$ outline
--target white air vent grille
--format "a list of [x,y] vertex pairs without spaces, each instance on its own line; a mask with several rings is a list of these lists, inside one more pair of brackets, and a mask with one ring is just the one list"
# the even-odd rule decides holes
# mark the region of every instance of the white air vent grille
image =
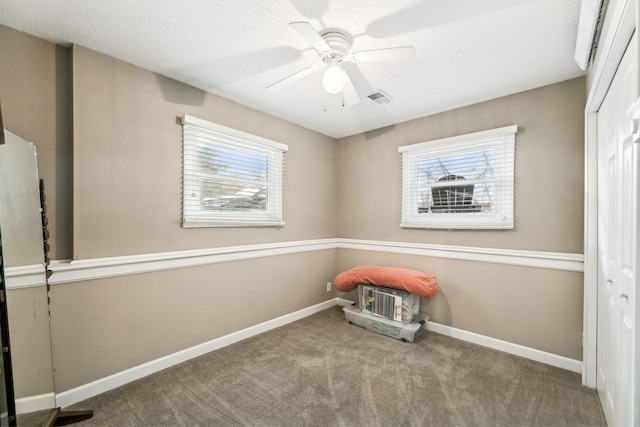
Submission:
[[581,4],[576,44],[574,58],[579,67],[583,70],[586,70],[593,59],[598,45],[609,0],[583,0]]
[[604,16],[607,9],[608,4],[608,0],[602,0],[601,4],[599,9],[592,41],[591,46],[589,53],[588,63],[590,63],[593,59],[598,46],[604,20]]
[[388,103],[392,98],[381,90],[378,90],[366,96],[368,97],[368,98],[375,102],[380,104],[384,103]]

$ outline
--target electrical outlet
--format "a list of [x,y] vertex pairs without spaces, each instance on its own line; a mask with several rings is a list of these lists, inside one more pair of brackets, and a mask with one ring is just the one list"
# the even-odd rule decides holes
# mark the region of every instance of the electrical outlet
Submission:
[[326,291],[329,292],[332,290],[332,284],[331,282],[327,282],[326,285]]

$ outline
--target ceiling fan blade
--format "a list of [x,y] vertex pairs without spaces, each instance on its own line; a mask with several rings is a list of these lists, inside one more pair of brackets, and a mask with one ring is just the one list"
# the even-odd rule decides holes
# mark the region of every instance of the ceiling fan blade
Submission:
[[266,87],[266,91],[275,91],[287,85],[303,78],[311,74],[320,68],[324,67],[324,64],[320,65],[314,65],[303,69],[280,80]]
[[402,47],[388,48],[354,52],[350,57],[355,62],[364,62],[387,61],[396,61],[413,59],[415,55],[415,49],[411,46],[404,46]]
[[346,105],[351,106],[358,104],[361,101],[359,96],[346,70],[343,70],[344,82],[343,91],[344,101]]
[[292,22],[288,25],[297,32],[312,46],[318,51],[323,52],[330,51],[331,49],[327,43],[311,24],[307,22],[302,21],[300,22]]

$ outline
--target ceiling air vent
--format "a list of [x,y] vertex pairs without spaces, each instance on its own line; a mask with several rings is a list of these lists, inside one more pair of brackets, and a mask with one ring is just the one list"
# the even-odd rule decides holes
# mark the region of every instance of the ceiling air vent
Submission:
[[392,98],[381,90],[378,90],[366,96],[368,97],[368,98],[377,103],[380,104],[389,102]]

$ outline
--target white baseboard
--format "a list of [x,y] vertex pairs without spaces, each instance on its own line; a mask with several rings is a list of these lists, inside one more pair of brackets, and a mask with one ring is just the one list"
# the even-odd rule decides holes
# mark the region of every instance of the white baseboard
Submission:
[[428,321],[426,327],[427,330],[454,338],[497,350],[532,360],[578,373],[582,373],[582,361],[576,360],[516,344],[470,332],[444,325]]
[[221,348],[301,319],[336,305],[336,299],[332,299],[307,308],[270,320],[204,343],[160,358],[92,382],[57,394],[56,399],[58,405],[63,408],[159,371]]
[[[54,403],[63,408],[92,397],[138,379],[210,352],[301,319],[336,305],[345,306],[353,304],[353,301],[340,298],[336,298],[315,305],[250,327],[242,330],[210,341],[163,357],[92,382],[57,394]],[[582,362],[549,353],[450,327],[432,322],[427,322],[427,330],[533,360],[579,373],[581,372]]]
[[21,414],[43,410],[55,408],[56,406],[56,397],[53,392],[44,394],[32,396],[21,398],[16,399],[15,403],[16,405],[16,413]]
[[350,300],[344,299],[339,297],[337,298],[336,299],[336,305],[343,306],[349,306],[355,304],[355,302]]
[[[493,349],[532,360],[552,366],[557,367],[578,373],[582,373],[582,361],[571,359],[565,357],[516,344],[448,326],[437,323],[431,321],[427,321],[425,328],[432,332],[469,342],[485,347]],[[346,306],[354,304],[354,302],[343,298],[336,298],[336,304]]]

